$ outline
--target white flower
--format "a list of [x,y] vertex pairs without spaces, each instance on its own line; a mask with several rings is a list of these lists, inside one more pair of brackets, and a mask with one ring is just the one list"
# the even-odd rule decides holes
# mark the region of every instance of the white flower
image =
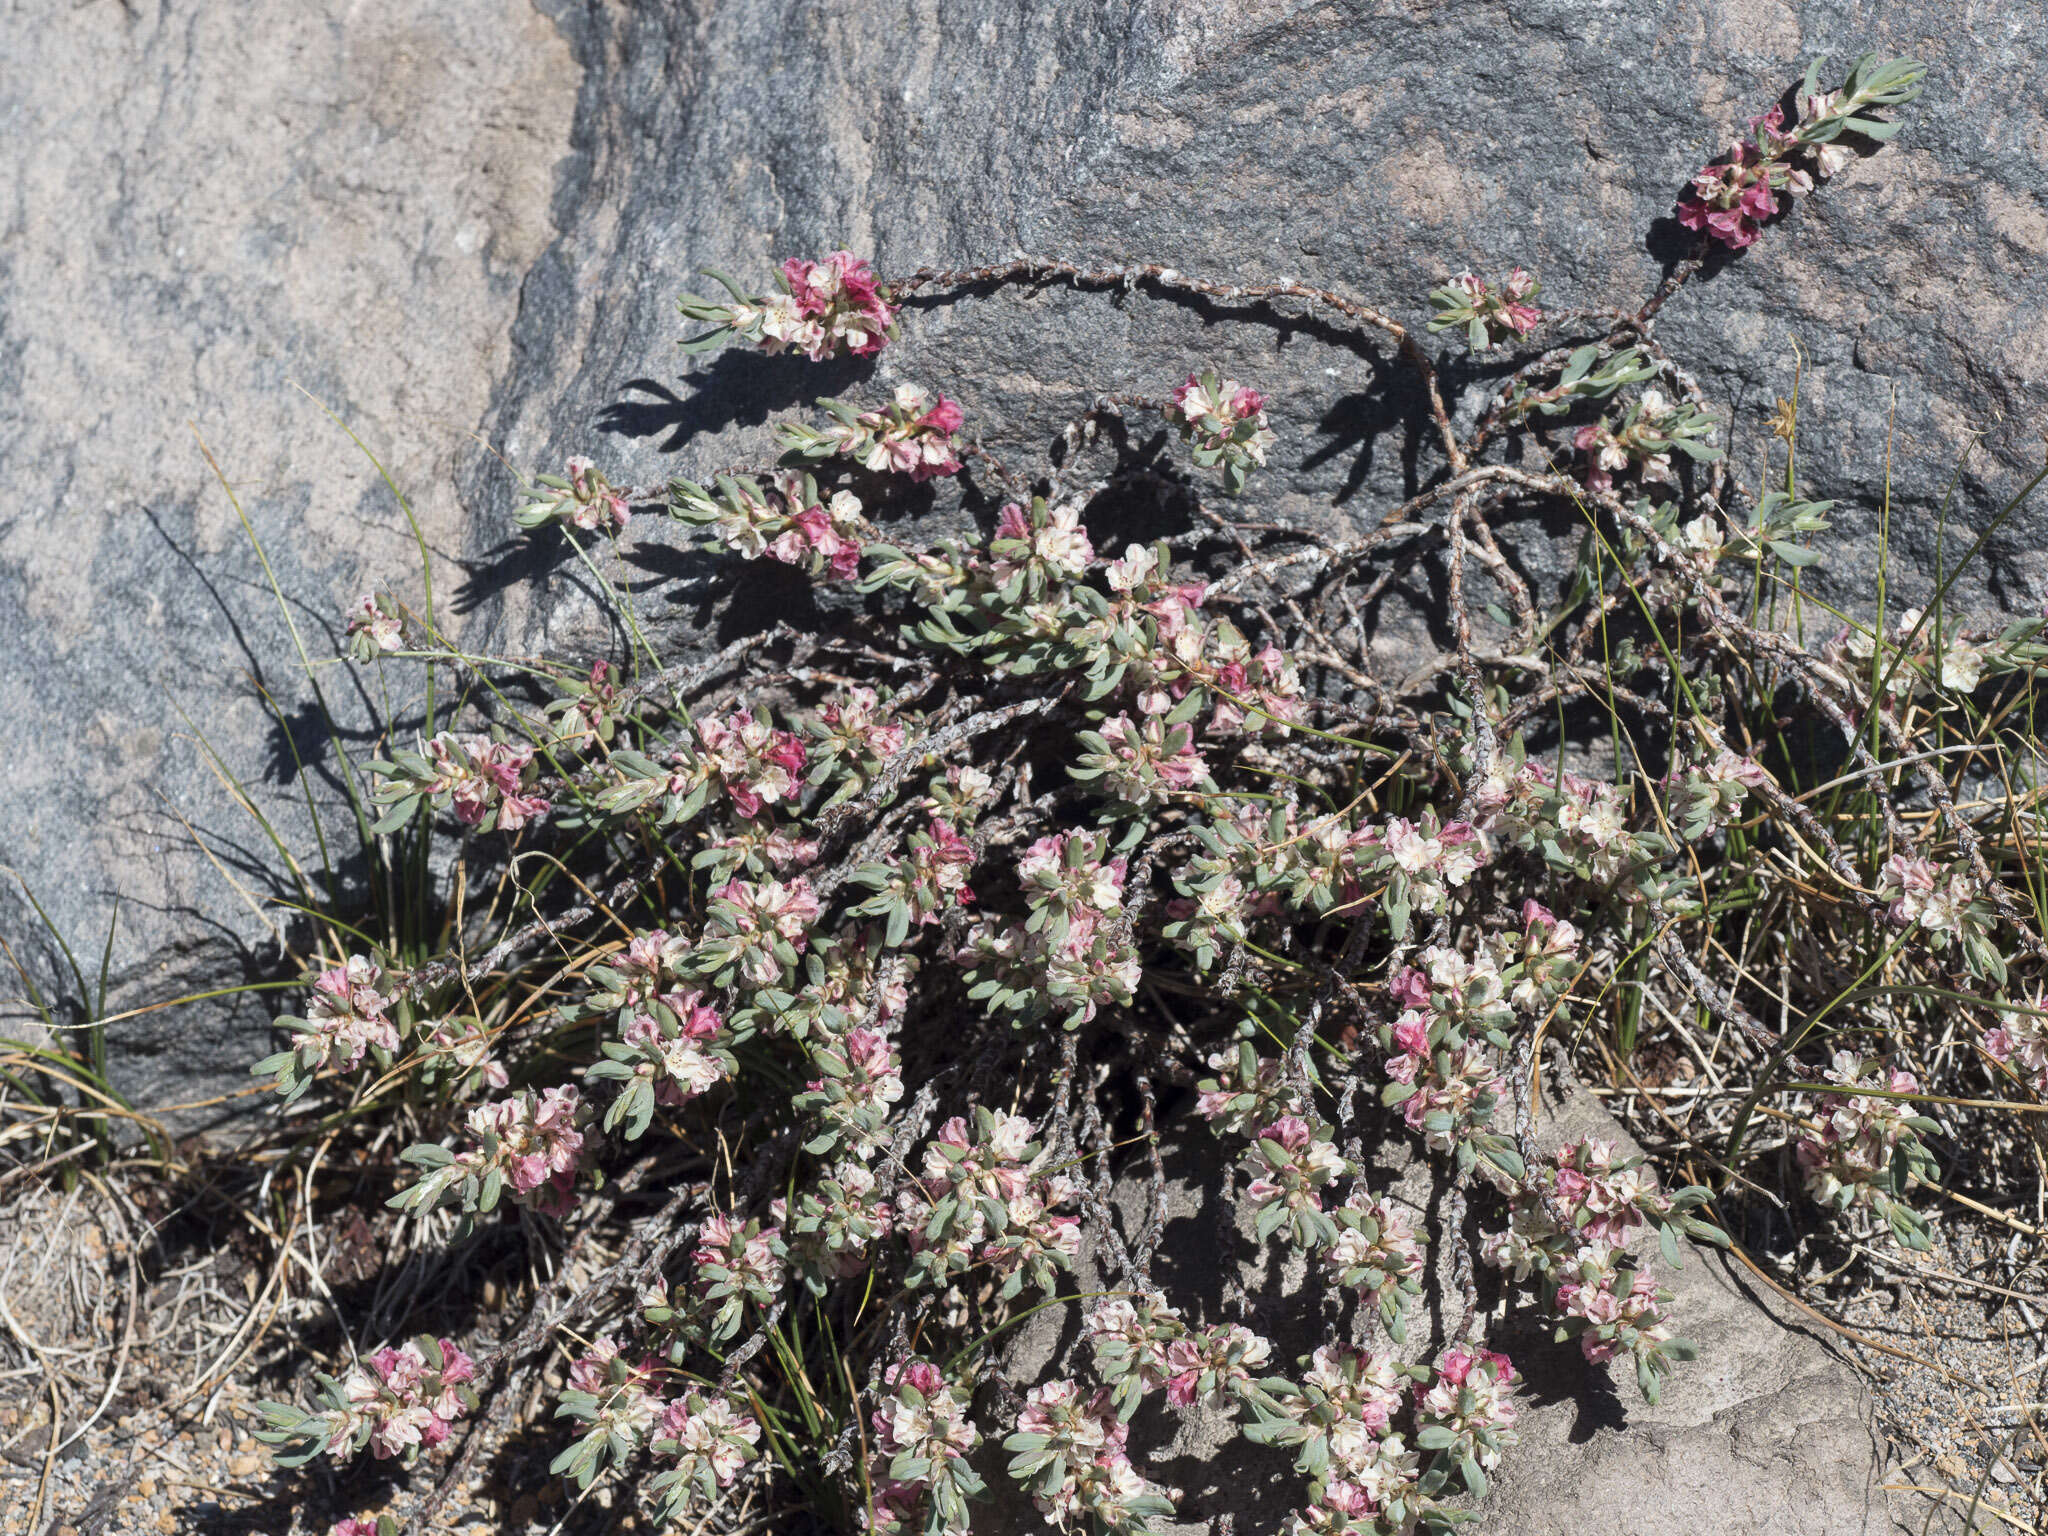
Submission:
[[1146,546],[1133,543],[1128,546],[1122,559],[1110,563],[1106,573],[1109,585],[1114,591],[1129,592],[1141,586],[1150,579],[1157,566],[1156,552]]
[[1981,682],[1985,660],[1984,650],[1965,641],[1955,641],[1941,659],[1940,682],[1943,687],[1966,693],[1973,692]]
[[1718,560],[1724,545],[1724,539],[1720,523],[1712,515],[1704,514],[1684,526],[1682,536],[1685,546],[1694,553],[1708,557],[1710,562]]
[[1085,530],[1080,527],[1080,507],[1068,502],[1052,510],[1048,524],[1033,535],[1033,553],[1064,574],[1077,575],[1085,571],[1093,556],[1093,549]]
[[1034,1133],[1033,1123],[1021,1116],[997,1112],[990,1136],[990,1148],[997,1157],[1010,1162],[1021,1161]]

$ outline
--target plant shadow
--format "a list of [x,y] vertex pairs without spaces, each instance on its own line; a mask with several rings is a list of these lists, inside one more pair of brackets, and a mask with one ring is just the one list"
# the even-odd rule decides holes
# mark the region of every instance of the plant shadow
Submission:
[[621,388],[622,397],[601,411],[596,424],[601,433],[640,440],[657,439],[654,450],[667,455],[680,452],[699,436],[733,427],[763,425],[771,414],[841,393],[873,372],[870,359],[847,357],[815,362],[798,353],[773,354],[733,347],[717,355],[707,368],[680,376],[686,395],[655,378],[629,379]]

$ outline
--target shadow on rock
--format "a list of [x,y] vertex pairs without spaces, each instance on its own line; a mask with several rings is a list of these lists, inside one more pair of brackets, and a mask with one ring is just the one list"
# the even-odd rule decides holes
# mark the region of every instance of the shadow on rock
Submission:
[[678,453],[700,434],[714,433],[734,425],[760,425],[775,413],[810,404],[813,399],[838,395],[873,372],[872,362],[858,358],[838,358],[819,363],[795,353],[772,354],[734,349],[719,353],[709,367],[680,379],[689,394],[680,394],[659,380],[638,377],[622,385],[622,397],[601,411],[596,426],[604,433],[638,439],[661,438],[655,448],[662,453]]

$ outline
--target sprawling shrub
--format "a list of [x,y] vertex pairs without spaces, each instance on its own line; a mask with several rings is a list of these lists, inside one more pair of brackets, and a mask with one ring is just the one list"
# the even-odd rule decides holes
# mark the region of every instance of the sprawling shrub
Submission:
[[[1982,1003],[2042,941],[1929,748],[1978,731],[1992,690],[2038,664],[2039,624],[1965,634],[1935,604],[1804,644],[1781,622],[1828,519],[1794,479],[1753,498],[1727,473],[1724,413],[1657,341],[1656,318],[1709,259],[1750,244],[1858,149],[1891,136],[1920,67],[1862,61],[1838,91],[1806,84],[1689,185],[1678,216],[1703,242],[1640,309],[1542,313],[1531,275],[1446,280],[1423,333],[1333,291],[1031,259],[883,280],[849,252],[784,264],[774,291],[682,300],[690,344],[868,358],[944,295],[1025,283],[1124,288],[1246,312],[1310,311],[1400,355],[1427,414],[1423,490],[1340,540],[1245,511],[1278,440],[1260,389],[1197,360],[1157,398],[1097,399],[1042,471],[998,463],[937,386],[840,401],[775,427],[781,461],[658,486],[616,486],[584,459],[527,486],[517,525],[575,545],[631,640],[621,657],[497,664],[458,651],[424,610],[372,594],[349,625],[358,663],[428,668],[464,698],[372,764],[379,847],[448,916],[427,948],[332,954],[263,1074],[356,1120],[403,1105],[413,1177],[391,1197],[408,1244],[456,1244],[516,1223],[555,1275],[494,1344],[402,1344],[272,1414],[271,1439],[295,1455],[418,1457],[454,1434],[472,1457],[562,1353],[556,1471],[581,1488],[612,1478],[675,1520],[724,1519],[760,1479],[797,1485],[813,1517],[847,1530],[962,1532],[1005,1477],[1061,1528],[1137,1532],[1176,1507],[1132,1432],[1146,1413],[1217,1415],[1299,1472],[1294,1531],[1436,1530],[1465,1520],[1516,1438],[1516,1365],[1489,1344],[1485,1286],[1658,1399],[1694,1352],[1658,1278],[1693,1240],[1727,1241],[1706,1208],[1733,1187],[1756,1106],[1790,1095],[1801,1169],[1819,1206],[1923,1240],[1911,1188],[1932,1171],[1919,1082],[1864,993],[1766,1020],[1749,919],[1827,934],[1897,979],[1919,966]],[[1538,1069],[1635,1042],[1651,1002],[1694,1019],[1757,1087],[1715,1152],[1650,1161],[1599,1138],[1542,1150],[1531,1129]],[[592,554],[664,512],[727,561],[777,561],[849,593],[817,634],[768,624],[717,654],[670,665]],[[1304,1358],[1157,1282],[1167,1155],[1221,1178],[1215,1230],[1295,1252],[1344,1325]],[[1450,654],[1404,682],[1377,673],[1363,616],[1395,571],[1440,561]],[[1496,522],[1549,506],[1584,530],[1569,588],[1537,593],[1500,547]],[[1087,1351],[1071,1378],[1010,1380],[1001,1353],[1008,1326],[1043,1306],[1073,1308]],[[1368,1157],[1390,1135],[1438,1162],[1452,1198],[1437,1228],[1375,1186]],[[1184,469],[1125,454],[1101,480],[1076,482],[1103,426],[1152,414],[1185,449]],[[1439,388],[1428,332],[1506,363],[1488,402],[1460,423]],[[1174,538],[1101,548],[1099,530],[1138,482],[1164,483],[1187,520]],[[923,541],[895,510],[907,484],[958,479],[980,531]],[[2039,1015],[2018,1006],[1969,1060],[2041,1085]],[[1795,789],[1828,741],[1832,799]],[[1416,1303],[1432,1271],[1452,1290],[1440,1322]],[[1565,714],[1599,721],[1598,741],[1567,746]],[[1490,1235],[1465,1253],[1467,1208]]]

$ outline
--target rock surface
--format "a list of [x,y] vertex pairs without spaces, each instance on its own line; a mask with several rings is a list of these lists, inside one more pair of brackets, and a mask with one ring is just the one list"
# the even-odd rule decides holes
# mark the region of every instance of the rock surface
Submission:
[[[338,844],[349,837],[320,715],[261,566],[184,423],[195,422],[241,497],[311,654],[331,653],[342,606],[370,581],[421,598],[411,531],[369,464],[292,382],[335,407],[414,497],[445,613],[478,641],[595,643],[580,604],[531,601],[550,556],[505,539],[509,479],[472,431],[534,469],[581,449],[641,481],[758,455],[769,413],[910,377],[958,395],[1001,453],[1026,459],[1097,390],[1158,390],[1212,358],[1273,393],[1282,443],[1264,493],[1294,518],[1369,521],[1422,470],[1414,404],[1382,353],[1275,315],[1057,288],[917,306],[878,373],[736,354],[681,364],[671,300],[707,264],[759,275],[777,258],[850,244],[889,270],[1032,251],[1334,284],[1410,319],[1445,273],[1530,265],[1558,306],[1642,298],[1676,248],[1668,214],[1682,179],[1818,53],[1916,53],[1932,67],[1906,131],[1672,306],[1662,329],[1675,354],[1735,408],[1734,456],[1753,481],[1766,411],[1804,353],[1802,462],[1813,494],[1841,497],[1833,595],[1854,602],[1874,566],[1888,442],[1894,590],[1921,592],[2036,462],[2048,379],[2048,12],[1984,1],[1754,0],[1281,3],[1277,0],[754,0],[738,5],[335,2],[293,7],[97,3],[35,10],[0,64],[9,204],[0,249],[0,457],[29,496],[0,528],[0,628],[15,641],[0,700],[16,727],[0,765],[11,808],[4,849],[85,959],[96,955],[118,892],[114,995],[135,1003],[261,969],[271,921],[255,909],[291,888],[275,849],[209,769],[204,738],[309,872],[320,860],[293,763],[303,756]],[[117,1026],[116,1073],[145,1098],[186,1098],[239,1079],[253,1015],[212,1004]],[[676,620],[663,644],[696,645],[793,596],[732,581],[656,531],[625,572]],[[2016,515],[1958,590],[1969,609],[2033,607],[2048,576],[2040,509]],[[18,899],[0,917],[47,981],[58,958]],[[369,716],[341,672],[317,672],[345,730]],[[1537,577],[1558,569],[1542,529],[1509,532]],[[1952,467],[1974,447],[1938,533]]]
[[[1678,1273],[1657,1271],[1674,1294],[1679,1329],[1701,1345],[1701,1359],[1681,1368],[1658,1408],[1644,1406],[1624,1375],[1612,1388],[1569,1347],[1522,1352],[1535,1401],[1523,1422],[1525,1438],[1487,1509],[1483,1529],[1534,1536],[1573,1536],[1596,1528],[1652,1536],[1682,1513],[1684,1529],[1712,1534],[1793,1530],[1841,1536],[1892,1529],[1889,1501],[1879,1486],[1879,1450],[1858,1373],[1734,1260],[1695,1247]],[[1626,1141],[1610,1117],[1587,1096],[1565,1102],[1540,1138],[1558,1144],[1589,1134]]]
[[[0,765],[8,806],[0,863],[19,871],[92,977],[119,896],[110,1007],[235,984],[262,964],[278,912],[254,909],[290,892],[277,851],[209,768],[209,748],[318,882],[323,861],[295,779],[294,753],[308,757],[339,862],[350,840],[318,709],[262,565],[203,454],[202,438],[247,512],[311,655],[333,655],[342,608],[368,580],[418,568],[411,529],[374,468],[316,401],[355,428],[409,493],[426,540],[451,557],[468,536],[456,472],[508,360],[521,282],[553,238],[557,165],[566,155],[580,72],[557,28],[521,0],[389,4],[99,3],[9,7],[0,90],[0,462],[19,491],[0,524],[0,711],[10,723]],[[116,1079],[144,1100],[170,1103],[238,1087],[270,1009],[211,1004],[115,1025]],[[55,944],[7,880],[0,927],[47,987],[77,996]],[[345,728],[368,717],[338,672],[321,677]]]
[[[1876,1536],[1893,1528],[1865,1391],[1854,1369],[1811,1334],[1786,1324],[1741,1267],[1717,1254],[1690,1247],[1680,1271],[1651,1258],[1660,1282],[1672,1291],[1675,1326],[1701,1346],[1700,1360],[1680,1366],[1657,1407],[1644,1404],[1625,1363],[1616,1374],[1586,1363],[1574,1345],[1556,1346],[1530,1313],[1528,1294],[1488,1328],[1489,1344],[1506,1351],[1524,1377],[1518,1444],[1508,1452],[1474,1531],[1529,1536],[1576,1536],[1595,1531],[1651,1536],[1674,1530],[1724,1536],[1791,1530],[1821,1536]],[[1350,1318],[1278,1243],[1258,1244],[1247,1221],[1219,1242],[1216,1215],[1221,1191],[1168,1165],[1163,1234],[1152,1275],[1174,1303],[1197,1324],[1237,1319],[1273,1340],[1276,1373],[1350,1326]],[[1306,1495],[1286,1453],[1252,1447],[1218,1419],[1170,1412],[1154,1402],[1133,1419],[1132,1443],[1154,1480],[1183,1488],[1176,1533],[1214,1531],[1225,1514],[1242,1533],[1273,1531]],[[1010,1347],[1005,1369],[1019,1383],[1089,1372],[1089,1351],[1067,1309],[1051,1309],[1027,1321]],[[1411,1157],[1406,1133],[1398,1131],[1372,1162],[1371,1184],[1425,1231],[1441,1230],[1445,1183],[1434,1165]],[[1591,1134],[1629,1146],[1627,1134],[1587,1095],[1548,1102],[1535,1137],[1545,1149]],[[1431,1248],[1433,1274],[1409,1326],[1411,1358],[1459,1307],[1441,1248]],[[1141,1183],[1126,1178],[1115,1194],[1128,1233],[1143,1225],[1147,1196]],[[1084,1294],[1120,1286],[1120,1276],[1105,1273],[1090,1245],[1073,1289]],[[1004,1492],[998,1529],[1024,1531],[1037,1518],[1023,1499]],[[1241,1319],[1225,1299],[1234,1285],[1251,1299]],[[1498,1293],[1491,1272],[1480,1272],[1483,1300]]]

